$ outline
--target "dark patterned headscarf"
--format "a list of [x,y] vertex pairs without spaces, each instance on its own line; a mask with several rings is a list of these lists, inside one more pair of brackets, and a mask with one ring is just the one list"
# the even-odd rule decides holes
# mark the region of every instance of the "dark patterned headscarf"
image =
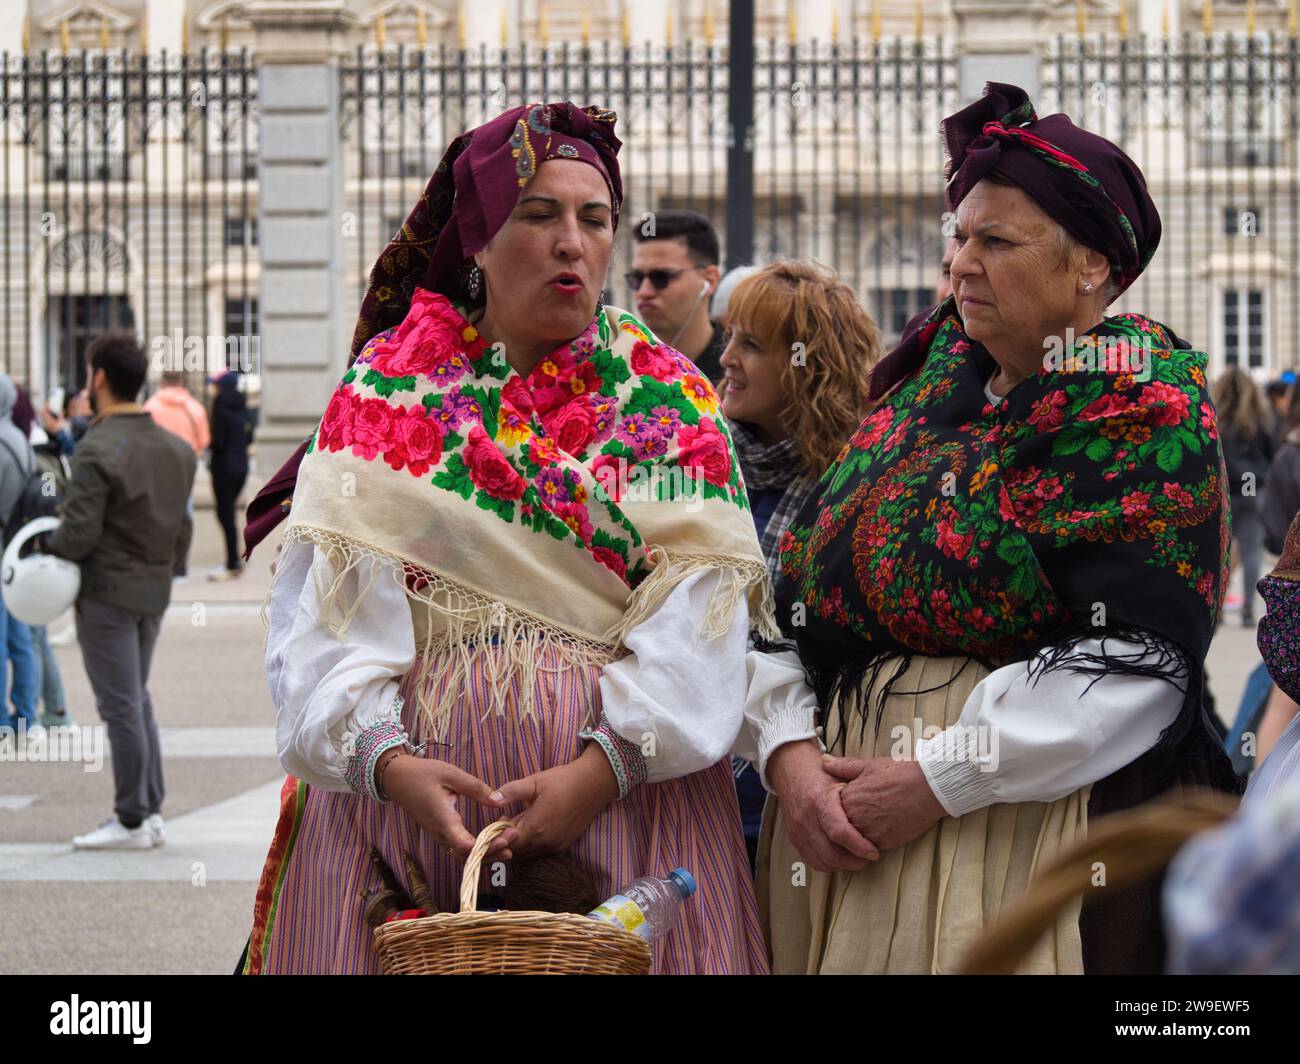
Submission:
[[[543,163],[552,159],[575,159],[592,165],[603,175],[611,196],[613,228],[616,232],[624,197],[617,154],[622,144],[614,132],[616,116],[612,110],[565,103],[521,105],[454,139],[400,230],[386,246],[374,264],[353,335],[348,364],[354,362],[368,340],[377,333],[400,324],[409,311],[417,286],[452,298],[461,297],[473,255],[484,248],[509,217],[525,185]],[[244,558],[287,515],[299,465],[307,448],[306,440],[247,507]]]
[[[1075,126],[1068,116],[1059,113],[1039,119],[1023,88],[989,81],[981,99],[945,119],[941,126],[945,150],[946,203],[954,211],[980,180],[995,172],[1022,188],[1042,210],[1085,246],[1103,253],[1109,261],[1118,295],[1129,287],[1148,265],[1162,237],[1160,218],[1140,169],[1119,147],[1107,139]],[[928,326],[931,337],[943,318],[956,311],[951,299],[910,322],[894,350],[877,366],[869,386],[872,399],[879,398],[920,365],[928,336],[920,335]]]
[[374,264],[353,337],[349,362],[354,361],[370,337],[401,322],[410,308],[415,286],[451,297],[461,297],[473,256],[490,242],[517,204],[522,189],[543,163],[554,158],[584,161],[601,171],[611,195],[613,228],[616,232],[623,198],[617,154],[622,144],[614,132],[615,112],[597,107],[580,108],[571,102],[521,105],[454,139],[398,234],[389,242]]
[[978,182],[995,170],[1019,186],[1054,220],[1085,245],[1103,253],[1111,263],[1113,277],[1122,292],[1142,273],[1157,248],[1161,237],[1161,221],[1140,169],[1116,144],[1075,125],[1064,113],[1039,119],[1023,88],[989,81],[981,99],[944,120],[942,130],[946,154],[946,194],[950,209],[956,208]]

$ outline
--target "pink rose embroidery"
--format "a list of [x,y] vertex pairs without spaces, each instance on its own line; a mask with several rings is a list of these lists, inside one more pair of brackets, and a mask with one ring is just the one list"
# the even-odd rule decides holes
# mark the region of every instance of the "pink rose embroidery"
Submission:
[[395,413],[385,400],[374,398],[366,398],[361,400],[355,409],[352,432],[352,450],[354,455],[372,461],[380,451],[385,449],[391,433]]
[[526,488],[526,483],[505,457],[480,425],[473,425],[461,455],[468,468],[471,481],[494,498],[509,500],[520,499]]
[[679,459],[686,470],[695,471],[707,481],[718,486],[726,486],[731,472],[731,457],[726,438],[718,430],[714,421],[709,418],[701,418],[699,426],[683,426],[678,436]]

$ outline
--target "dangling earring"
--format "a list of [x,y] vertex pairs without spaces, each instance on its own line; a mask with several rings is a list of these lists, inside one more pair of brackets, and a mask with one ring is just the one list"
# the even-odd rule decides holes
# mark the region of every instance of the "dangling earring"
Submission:
[[595,309],[595,316],[598,317],[603,313],[604,306],[603,301],[603,288],[598,294]]
[[482,280],[482,275],[477,263],[471,269],[468,277],[467,288],[468,294],[471,299],[477,299],[481,290]]

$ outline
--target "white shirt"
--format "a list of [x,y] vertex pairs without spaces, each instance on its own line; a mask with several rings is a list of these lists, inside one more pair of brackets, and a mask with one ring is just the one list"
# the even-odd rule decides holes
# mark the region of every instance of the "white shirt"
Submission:
[[[816,700],[795,653],[770,654],[748,649],[749,612],[742,602],[725,637],[709,642],[696,639],[718,571],[706,571],[684,578],[655,613],[626,636],[629,655],[605,666],[599,682],[604,716],[615,731],[645,751],[649,783],[671,779],[710,767],[731,752],[753,762],[763,776],[771,753],[781,744],[815,737]],[[1116,771],[1144,753],[1177,715],[1183,696],[1163,679],[1117,675],[1095,678],[1060,670],[1030,681],[1026,662],[997,669],[973,688],[957,725],[915,748],[923,770],[948,814],[956,816],[994,802],[1050,801]],[[404,589],[389,573],[369,571],[383,562],[367,561],[345,577],[344,596],[355,595],[360,580],[372,581],[341,643],[320,620],[317,588],[333,582],[332,563],[309,542],[285,546],[270,605],[266,657],[268,684],[277,711],[276,736],[280,762],[287,772],[325,790],[348,790],[344,775],[350,756],[349,738],[390,715],[400,680],[415,661],[414,632]],[[1139,653],[1141,648],[1110,640],[1109,651]],[[1098,652],[1098,641],[1088,641],[1080,652]]]

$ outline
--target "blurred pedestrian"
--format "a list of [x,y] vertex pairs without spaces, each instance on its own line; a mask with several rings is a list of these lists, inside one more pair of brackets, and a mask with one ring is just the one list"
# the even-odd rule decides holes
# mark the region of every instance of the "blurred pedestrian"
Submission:
[[945,249],[942,257],[940,278],[935,291],[935,301],[941,303],[952,293],[951,266],[956,253],[956,240],[952,237],[947,237],[945,244]]
[[246,481],[249,469],[248,454],[250,423],[245,397],[239,388],[239,374],[225,370],[215,378],[217,393],[214,399],[212,414],[210,473],[217,517],[222,529],[226,551],[226,561],[208,574],[208,580],[226,580],[240,577],[243,569],[235,516],[237,499]]
[[[183,375],[178,371],[171,370],[162,372],[162,387],[144,404],[144,408],[160,426],[185,440],[199,458],[210,446],[210,432],[207,412],[203,404],[193,397],[183,382]],[[187,574],[187,559],[183,559],[177,578],[182,580]],[[193,516],[193,498],[192,493],[187,504],[187,514]]]
[[1290,524],[1300,511],[1300,403],[1292,405],[1277,449],[1269,469],[1266,488],[1261,505],[1261,516],[1265,548],[1271,553],[1280,555]]
[[632,268],[624,276],[635,300],[636,310],[660,341],[685,355],[715,385],[722,377],[720,357],[725,345],[722,327],[710,321],[708,300],[721,279],[719,241],[712,223],[703,215],[689,210],[667,210],[656,214],[652,231],[647,235],[643,226],[634,230],[636,245]]
[[[51,441],[42,426],[36,423],[36,411],[27,390],[19,384],[14,412],[14,424],[29,437],[36,465],[42,476],[42,490],[47,493],[51,488],[56,504],[66,491],[70,467],[58,441]],[[66,698],[60,670],[51,646],[46,626],[30,625],[29,629],[41,702],[40,724],[45,727],[65,726],[73,722],[67,710]]]
[[[12,687],[9,683],[8,668],[4,670],[4,683],[0,687],[0,706],[5,722],[17,732],[22,727],[28,739],[40,733],[40,726],[37,716],[38,667],[29,627],[10,615],[0,600],[0,645],[6,656],[6,663],[12,663]],[[29,440],[12,418],[19,393],[14,381],[6,374],[0,373],[0,529],[4,529],[4,545],[12,538],[10,524],[19,508],[30,478],[36,471],[36,463]],[[5,706],[12,700],[12,714]]]
[[73,840],[74,847],[92,849],[143,849],[162,844],[164,789],[159,734],[147,685],[156,640],[171,593],[173,575],[187,551],[193,527],[186,508],[196,469],[195,453],[182,439],[160,428],[135,400],[145,380],[148,360],[133,333],[115,329],[100,335],[88,346],[87,357],[94,417],[76,450],[59,528],[50,535],[46,551],[81,564],[81,586],[74,612],[84,665],[111,743],[115,791],[114,814],[94,830]]
[[177,371],[164,371],[162,375],[161,388],[143,405],[145,409],[161,427],[184,439],[198,456],[209,448],[210,435],[207,412],[203,404],[193,396],[183,383],[183,375]]
[[751,265],[734,267],[724,275],[712,295],[710,306],[710,320],[725,330],[725,323],[731,296],[740,282],[760,271],[760,267]]
[[1244,627],[1254,625],[1255,586],[1259,578],[1263,544],[1263,530],[1260,513],[1260,500],[1275,451],[1272,416],[1258,387],[1246,371],[1235,365],[1227,368],[1213,384],[1212,397],[1218,417],[1220,438],[1227,469],[1233,543],[1233,572],[1240,563],[1243,573],[1241,620]]

